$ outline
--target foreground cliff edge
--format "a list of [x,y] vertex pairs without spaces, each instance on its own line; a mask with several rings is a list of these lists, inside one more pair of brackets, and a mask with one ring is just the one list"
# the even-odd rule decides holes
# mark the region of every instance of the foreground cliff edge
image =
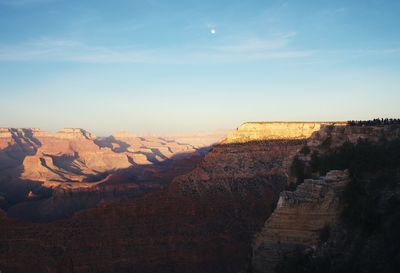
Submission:
[[[260,273],[283,272],[397,272],[399,264],[395,258],[400,254],[400,248],[398,244],[400,221],[400,152],[400,125],[396,123],[376,126],[369,121],[357,126],[327,126],[314,133],[305,146],[301,149],[292,162],[291,173],[295,182],[300,183],[294,191],[285,191],[281,193],[276,209],[253,240],[253,252],[250,272]],[[312,179],[303,179],[308,177],[316,177]],[[327,174],[319,177],[323,173]]]
[[[340,206],[337,202],[335,185],[347,183],[346,172],[332,172],[324,179],[306,180],[294,193],[282,192],[293,179],[290,169],[294,158],[306,144],[310,149],[324,151],[328,139],[332,148],[348,141],[356,141],[360,138],[376,140],[383,136],[399,138],[399,130],[391,127],[346,127],[345,123],[291,122],[275,122],[271,123],[245,123],[207,154],[194,170],[175,178],[167,188],[141,197],[111,204],[104,204],[78,214],[71,219],[49,224],[33,224],[14,221],[1,216],[0,237],[0,270],[8,272],[244,272],[255,270],[259,272],[270,272],[268,250],[277,253],[276,249],[290,249],[294,245],[305,245],[314,244],[321,225],[335,221]],[[285,225],[296,222],[302,211],[296,206],[303,203],[307,217],[292,233]],[[297,212],[289,219],[281,219],[282,209],[287,209],[289,213]],[[303,155],[305,161],[309,160],[310,155]],[[276,212],[267,220],[276,206]],[[315,219],[315,213],[324,215]],[[276,239],[282,242],[276,247]],[[274,228],[268,229],[271,222]],[[269,236],[275,231],[278,235]]]
[[347,171],[330,171],[322,179],[306,179],[294,192],[290,191],[285,191],[281,193],[277,206],[274,212],[264,225],[261,231],[256,235],[253,247],[254,250],[252,262],[254,272],[275,272],[275,268],[279,262],[281,262],[285,254],[295,251],[297,247],[318,245],[320,233],[323,228],[331,226],[338,222],[341,206],[340,197],[349,179],[349,175]]

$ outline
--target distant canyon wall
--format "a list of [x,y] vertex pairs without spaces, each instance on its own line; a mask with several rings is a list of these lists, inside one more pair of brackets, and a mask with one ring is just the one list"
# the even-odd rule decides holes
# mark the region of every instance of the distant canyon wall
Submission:
[[[190,171],[213,143],[223,137],[221,132],[215,134],[211,133],[203,133],[208,137],[200,143],[194,138],[194,143],[177,141],[172,138],[150,136],[146,137],[138,136],[127,133],[120,133],[107,137],[99,137],[81,128],[69,128],[63,129],[58,132],[46,132],[36,128],[0,128],[0,207],[9,209],[8,215],[30,217],[27,219],[54,219],[67,216],[76,211],[93,206],[100,202],[141,195],[147,192],[162,188],[178,175]],[[185,135],[185,140],[191,141],[189,135]]]

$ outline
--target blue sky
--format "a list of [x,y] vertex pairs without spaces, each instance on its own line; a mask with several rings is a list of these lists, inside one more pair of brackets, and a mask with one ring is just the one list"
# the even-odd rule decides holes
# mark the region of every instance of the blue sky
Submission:
[[63,127],[82,127],[101,135],[121,130],[136,132],[195,131],[234,128],[246,121],[277,120],[342,120],[400,116],[400,1],[379,0],[293,1],[230,1],[123,0],[115,1],[95,0],[91,1],[55,0],[0,0],[0,127],[39,127],[46,130],[57,130]]

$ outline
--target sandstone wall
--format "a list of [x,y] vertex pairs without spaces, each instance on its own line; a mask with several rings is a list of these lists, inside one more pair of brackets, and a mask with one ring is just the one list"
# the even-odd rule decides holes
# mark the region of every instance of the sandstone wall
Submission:
[[253,252],[252,265],[255,273],[264,273],[275,272],[274,269],[278,262],[280,262],[285,254],[296,249],[296,247],[312,246],[318,244],[320,230],[327,225],[332,225],[337,222],[340,212],[340,196],[345,186],[349,179],[347,171],[329,171],[325,177],[317,180],[307,179],[293,192],[287,191],[282,192],[278,202],[277,207],[271,216],[266,222],[261,232],[257,234],[253,246]]
[[240,143],[252,141],[273,140],[292,139],[306,139],[310,137],[313,133],[320,130],[322,126],[327,125],[332,125],[341,126],[346,124],[343,122],[248,122],[243,124],[235,131],[229,134],[227,138],[224,141],[224,143]]

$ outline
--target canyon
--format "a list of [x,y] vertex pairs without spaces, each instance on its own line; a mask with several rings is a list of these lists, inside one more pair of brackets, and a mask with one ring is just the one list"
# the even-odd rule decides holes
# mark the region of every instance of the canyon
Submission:
[[[171,138],[158,136],[137,136],[127,133],[117,133],[108,137],[97,137],[93,134],[82,129],[68,128],[55,133],[42,131],[34,128],[28,129],[1,128],[0,133],[0,189],[1,207],[7,210],[9,215],[25,219],[40,221],[49,221],[69,217],[77,211],[94,206],[100,202],[104,202],[142,195],[147,192],[159,189],[166,185],[176,176],[191,170],[213,143],[217,142],[226,135],[226,131],[201,133],[206,137],[201,144],[197,141],[196,134],[192,135],[194,142],[179,142]],[[191,140],[190,135],[175,135],[176,139],[183,136],[185,141]]]
[[[318,243],[320,230],[337,222],[341,209],[341,193],[349,180],[347,171],[330,171],[324,176],[306,180],[293,191],[287,190],[290,185],[297,182],[290,171],[294,157],[298,157],[306,164],[310,163],[312,153],[316,151],[322,154],[348,141],[355,142],[362,138],[377,142],[380,138],[395,139],[400,137],[399,128],[395,126],[348,126],[342,122],[251,122],[243,124],[207,152],[196,150],[201,156],[191,158],[190,167],[181,167],[181,172],[172,171],[168,182],[154,190],[136,196],[130,195],[108,202],[95,202],[90,207],[61,220],[44,223],[35,223],[13,219],[0,210],[0,270],[7,272],[192,272],[275,272],[274,266],[289,252],[298,247],[312,246]],[[54,160],[51,148],[39,146],[28,137],[22,141],[19,161],[32,160],[28,166],[38,166],[31,157],[39,156],[41,164],[35,174],[35,178],[51,177],[51,181],[44,179],[39,182],[53,189],[53,195],[49,200],[62,200],[59,204],[68,205],[65,196],[70,195],[75,183],[80,183],[81,195],[87,184],[99,186],[106,181],[111,185],[114,178],[120,186],[118,171],[92,182],[93,177],[107,169],[116,158],[130,158],[117,161],[123,171],[126,163],[142,165],[137,171],[145,176],[141,184],[151,184],[166,176],[170,168],[159,169],[157,164],[146,165],[147,161],[162,161],[163,157],[175,158],[169,151],[180,151],[178,155],[185,155],[192,147],[179,145],[172,150],[155,148],[145,149],[140,143],[145,140],[123,134],[117,134],[112,137],[94,139],[97,148],[82,148],[88,155],[74,154],[74,142],[65,149],[72,158],[67,165],[75,167],[84,162],[81,173],[73,172],[68,176],[63,174],[68,168]],[[9,168],[18,167],[16,158],[6,160]],[[94,138],[91,134],[80,131],[85,142]],[[187,157],[179,157],[170,164],[180,165],[179,160],[187,161]],[[57,173],[41,171],[43,166],[48,166]],[[91,162],[91,158],[103,158],[102,164]],[[103,149],[104,154],[93,157],[92,153]],[[30,178],[34,175],[24,170],[20,174]],[[306,145],[311,151],[306,154],[301,152]],[[1,157],[7,159],[8,152],[4,152]],[[54,204],[47,203],[45,207],[52,208]]]

